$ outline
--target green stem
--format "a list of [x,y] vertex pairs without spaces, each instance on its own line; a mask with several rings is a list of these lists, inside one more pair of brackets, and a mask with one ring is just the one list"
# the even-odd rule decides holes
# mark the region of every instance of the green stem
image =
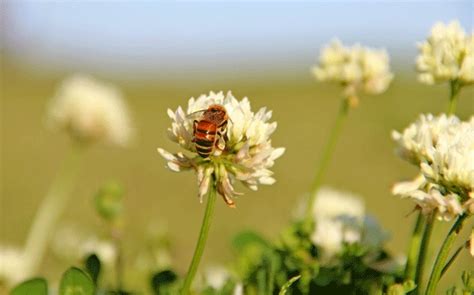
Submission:
[[312,211],[316,197],[316,195],[322,183],[324,175],[326,171],[332,157],[338,139],[342,129],[344,123],[349,111],[349,100],[345,97],[341,102],[339,112],[327,142],[325,146],[321,157],[319,163],[315,177],[312,184],[310,188],[310,194],[307,207],[306,208],[306,219],[309,220],[311,219]]
[[423,278],[424,271],[427,252],[429,247],[429,243],[431,236],[433,228],[435,217],[435,213],[433,213],[426,218],[426,225],[424,229],[419,250],[417,266],[415,276],[415,283],[418,287],[416,293],[419,293]]
[[450,82],[450,99],[449,103],[448,112],[449,115],[454,114],[455,114],[458,99],[461,88],[461,86],[457,80],[455,80]]
[[462,228],[463,224],[467,217],[467,213],[463,215],[459,216],[446,237],[439,251],[434,265],[432,270],[427,289],[426,295],[432,295],[436,294],[436,289],[445,265],[447,259],[450,251],[459,233]]
[[441,279],[443,276],[449,268],[454,262],[464,248],[468,247],[469,241],[468,241],[459,247],[458,248],[452,256],[448,261],[445,266],[444,266],[440,276]]
[[216,195],[216,189],[215,184],[212,184],[209,191],[207,203],[205,212],[198,240],[191,263],[189,267],[188,272],[185,279],[181,293],[182,295],[186,295],[190,293],[191,285],[195,276],[201,259],[203,254],[209,231],[213,215],[215,205]]
[[415,281],[416,271],[417,273],[416,267],[417,267],[420,248],[422,239],[422,235],[424,227],[425,221],[425,216],[420,212],[418,212],[416,223],[413,231],[410,243],[405,271],[405,277],[407,280],[411,280]]
[[54,231],[55,225],[63,212],[69,199],[69,196],[79,170],[83,152],[83,148],[78,143],[74,143],[69,154],[62,165],[59,172],[51,185],[47,194],[40,205],[35,216],[26,241],[24,252],[26,264],[24,276],[26,277],[36,275]]

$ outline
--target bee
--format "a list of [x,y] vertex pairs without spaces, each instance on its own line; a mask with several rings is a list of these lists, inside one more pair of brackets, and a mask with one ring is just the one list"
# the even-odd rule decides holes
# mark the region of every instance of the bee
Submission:
[[225,145],[228,139],[226,133],[227,129],[226,129],[229,117],[225,108],[222,105],[214,104],[209,106],[205,111],[204,109],[200,119],[193,122],[193,141],[195,145],[197,153],[203,158],[208,158],[217,149],[221,151],[225,150]]

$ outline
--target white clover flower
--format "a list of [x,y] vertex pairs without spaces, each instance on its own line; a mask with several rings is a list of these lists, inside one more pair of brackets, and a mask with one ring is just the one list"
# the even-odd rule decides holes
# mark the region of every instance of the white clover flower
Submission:
[[460,122],[451,126],[451,127],[441,134],[439,139],[433,150],[431,161],[421,162],[421,170],[425,177],[430,181],[444,186],[450,191],[461,194],[467,195],[474,191],[474,116],[469,122]]
[[227,281],[230,277],[230,273],[224,267],[220,266],[214,266],[212,267],[208,267],[205,271],[205,279],[207,283],[207,285],[211,287],[216,290],[221,290],[224,286]]
[[26,272],[26,265],[23,252],[19,249],[14,247],[6,246],[1,245],[0,248],[0,285],[4,283],[9,286],[13,285],[19,282],[24,279],[24,275]]
[[383,244],[383,243],[387,241],[389,237],[389,233],[385,230],[384,230],[375,217],[370,215],[366,215],[364,219],[364,223],[362,231],[361,244],[376,249],[380,248]]
[[401,197],[411,199],[418,205],[421,210],[422,214],[428,215],[426,214],[436,213],[439,220],[449,221],[461,214],[466,210],[461,203],[459,196],[451,193],[444,195],[440,192],[444,189],[437,185],[427,182],[423,175],[420,175],[412,181],[399,182],[393,186],[392,193]]
[[448,132],[447,130],[459,124],[460,120],[455,115],[447,116],[444,113],[436,117],[431,114],[421,114],[418,120],[413,123],[402,132],[392,131],[392,137],[397,144],[397,152],[402,158],[411,162],[417,165],[424,161],[432,161],[434,157],[433,152],[434,152],[433,148],[439,141],[440,135]]
[[[238,283],[234,288],[233,293],[233,295],[244,295],[244,290],[243,285],[242,283]],[[474,257],[474,254],[473,255]]]
[[55,234],[51,246],[54,254],[65,260],[70,260],[74,261],[81,260],[92,254],[96,254],[100,260],[105,265],[112,265],[115,263],[117,255],[117,250],[114,244],[109,239],[102,239],[92,234],[86,232],[74,226],[62,226]]
[[[270,123],[272,112],[262,108],[256,113],[252,112],[249,101],[246,97],[239,102],[229,91],[225,96],[222,92],[216,93],[210,91],[210,95],[202,95],[197,98],[190,98],[186,111],[179,107],[176,111],[168,110],[168,114],[172,121],[172,126],[168,129],[170,138],[181,146],[188,154],[180,152],[172,154],[160,148],[157,150],[168,162],[168,167],[175,172],[192,169],[197,172],[197,179],[199,190],[198,194],[201,201],[211,185],[215,184],[219,193],[230,207],[234,207],[233,197],[240,194],[234,190],[233,182],[238,181],[253,190],[257,190],[259,184],[270,185],[274,183],[273,173],[270,169],[274,164],[274,160],[280,157],[284,152],[285,148],[273,148],[270,137],[277,127],[277,122]],[[224,148],[215,146],[209,158],[204,158],[198,155],[193,137],[193,119],[192,114],[206,109],[210,106],[216,104],[224,107],[229,118],[225,137],[227,138]]]
[[102,141],[119,145],[126,145],[129,141],[132,135],[132,131],[131,122],[127,106],[120,91],[115,86],[104,83],[85,75],[76,74],[64,80],[50,104],[48,110],[47,124],[51,127],[58,130],[65,129],[74,137],[81,141],[90,142]]
[[318,65],[311,70],[318,81],[327,81],[339,83],[345,87],[345,96],[349,98],[357,98],[358,93],[362,92],[366,94],[379,94],[385,92],[393,78],[393,74],[390,72],[389,57],[385,50],[379,50],[362,47],[358,44],[351,47],[344,47],[338,40],[334,40],[321,51]]
[[473,61],[474,49],[474,34],[467,34],[460,25],[458,21],[454,21],[448,24],[437,23],[432,27],[431,34],[426,40],[418,45],[420,53],[416,61],[417,69],[419,73],[418,79],[422,82],[428,84],[432,84],[450,81],[458,81],[462,84],[469,84],[474,83],[474,65]]
[[320,248],[322,261],[328,262],[334,258],[343,248],[344,243],[355,243],[360,241],[361,237],[361,232],[364,221],[365,208],[360,198],[350,193],[341,192],[328,188],[321,188],[318,193],[313,209],[313,213],[315,224],[315,228],[311,236],[311,241]]
[[442,115],[435,117],[431,115],[421,115],[419,119],[401,133],[393,132],[392,136],[397,143],[399,153],[402,157],[419,166],[421,174],[412,181],[402,182],[395,185],[392,191],[395,195],[413,199],[426,215],[436,210],[440,219],[449,220],[458,215],[466,213],[473,214],[474,180],[474,117],[467,122],[460,121],[457,117]]

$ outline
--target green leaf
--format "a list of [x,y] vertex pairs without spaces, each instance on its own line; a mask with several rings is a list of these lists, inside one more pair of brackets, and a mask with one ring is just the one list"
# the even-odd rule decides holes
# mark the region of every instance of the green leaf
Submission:
[[85,261],[84,264],[85,268],[91,277],[95,285],[97,285],[98,277],[100,273],[101,267],[101,263],[97,255],[95,254],[91,254],[93,255],[88,256]]
[[415,290],[417,286],[413,280],[408,280],[403,283],[404,290],[406,293],[410,293],[408,292]]
[[238,251],[242,250],[247,247],[251,245],[257,245],[263,247],[269,247],[268,243],[262,236],[257,233],[253,231],[244,231],[239,233],[235,236],[232,244],[234,248]]
[[291,287],[291,285],[299,279],[301,278],[301,275],[297,275],[289,279],[282,287],[279,292],[279,295],[285,295],[290,287]]
[[98,192],[95,197],[95,204],[96,210],[101,217],[105,219],[110,221],[115,219],[120,216],[123,210],[123,205],[122,201],[124,193],[123,188],[117,183],[112,182],[103,186]]
[[89,275],[80,269],[75,267],[71,267],[64,273],[61,279],[59,289],[59,295],[93,295],[95,290],[95,286],[92,280]]
[[157,294],[161,294],[163,290],[169,287],[174,284],[177,280],[178,276],[174,271],[170,270],[164,270],[153,275],[153,276],[151,280],[151,284],[152,288],[156,295]]
[[462,275],[462,279],[465,289],[467,289],[467,291],[474,292],[474,271],[463,271]]
[[10,295],[47,295],[48,293],[48,289],[46,280],[41,278],[35,278],[26,281],[18,285],[11,291]]
[[403,285],[399,284],[395,284],[395,285],[390,286],[387,292],[387,295],[405,295],[406,293],[404,288]]

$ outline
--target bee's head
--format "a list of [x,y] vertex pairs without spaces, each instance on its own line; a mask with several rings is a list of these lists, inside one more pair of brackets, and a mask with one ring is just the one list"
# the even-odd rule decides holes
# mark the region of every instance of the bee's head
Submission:
[[224,107],[220,105],[216,104],[209,106],[207,111],[211,113],[217,114],[218,113],[226,113],[226,111]]
[[228,119],[227,118],[227,114],[226,110],[222,105],[214,104],[215,105],[210,105],[206,111],[205,112],[204,116],[210,120],[213,121],[220,123],[220,121]]

